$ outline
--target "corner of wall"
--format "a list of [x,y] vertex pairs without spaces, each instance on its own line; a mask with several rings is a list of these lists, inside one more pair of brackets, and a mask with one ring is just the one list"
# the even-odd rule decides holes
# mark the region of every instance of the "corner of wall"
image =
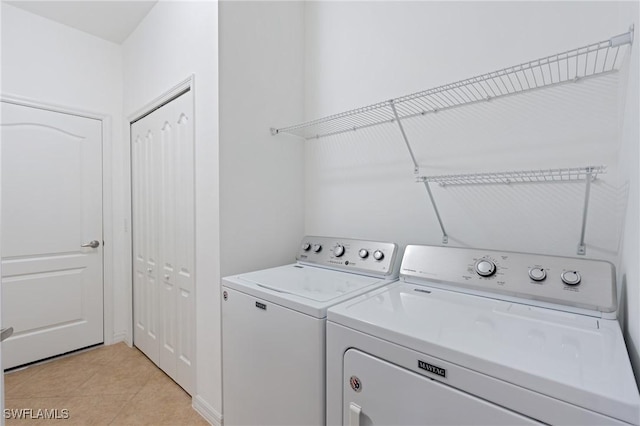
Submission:
[[622,232],[623,238],[619,255],[618,268],[619,308],[619,318],[636,380],[640,386],[640,177],[638,169],[640,162],[640,151],[639,147],[640,137],[640,89],[639,85],[640,75],[640,50],[638,44],[638,37],[640,17],[640,10],[637,2],[620,3],[619,23],[622,27],[633,23],[635,27],[635,39],[626,69],[627,77],[626,85],[622,85],[620,94],[622,113],[621,129],[620,134],[621,140],[620,161],[623,178],[628,186],[627,208]]
[[206,420],[213,426],[222,426],[223,423],[222,418],[222,414],[216,410],[203,398],[199,395],[196,395],[192,401],[192,407]]

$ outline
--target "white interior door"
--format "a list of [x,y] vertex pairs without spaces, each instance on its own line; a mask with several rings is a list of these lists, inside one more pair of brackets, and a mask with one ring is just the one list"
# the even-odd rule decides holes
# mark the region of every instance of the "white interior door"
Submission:
[[15,334],[3,343],[3,368],[9,368],[103,342],[102,165],[102,124],[99,120],[15,104],[3,101],[1,105],[2,193],[2,323],[4,327],[13,326]]
[[132,177],[134,294],[134,344],[188,392],[192,392],[195,381],[194,352],[195,310],[194,291],[194,149],[193,124],[193,96],[190,90],[131,125],[132,157]]

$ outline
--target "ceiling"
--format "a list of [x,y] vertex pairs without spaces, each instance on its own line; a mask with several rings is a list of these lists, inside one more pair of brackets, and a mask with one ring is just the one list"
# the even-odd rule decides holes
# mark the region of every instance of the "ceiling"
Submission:
[[95,1],[91,0],[77,1],[29,1],[24,0],[20,1],[5,1],[3,2],[49,19],[115,43],[120,44],[130,35],[155,4],[158,0],[130,1]]

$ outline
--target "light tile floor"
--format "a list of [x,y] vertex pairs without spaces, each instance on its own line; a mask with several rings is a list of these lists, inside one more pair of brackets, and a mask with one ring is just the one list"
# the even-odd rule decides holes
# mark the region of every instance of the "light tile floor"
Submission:
[[30,417],[37,417],[38,410],[57,410],[58,417],[65,417],[63,410],[68,410],[68,419],[6,419],[6,425],[30,424],[87,425],[178,425],[192,426],[209,424],[191,406],[191,397],[138,350],[121,343],[113,345],[100,347],[21,370],[5,374],[5,410],[32,409]]

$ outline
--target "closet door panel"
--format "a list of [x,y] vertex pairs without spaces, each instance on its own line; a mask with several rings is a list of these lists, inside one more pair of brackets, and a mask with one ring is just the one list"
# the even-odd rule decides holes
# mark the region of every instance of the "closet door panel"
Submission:
[[195,348],[194,335],[195,328],[188,325],[195,323],[195,317],[193,308],[194,302],[193,293],[180,289],[178,297],[178,321],[177,323],[180,328],[178,333],[179,339],[176,380],[187,392],[191,393],[195,388],[195,379],[194,352]]
[[194,245],[195,238],[194,231],[195,216],[194,207],[194,175],[193,171],[194,155],[192,115],[192,111],[185,108],[180,111],[176,129],[176,142],[180,147],[179,152],[175,159],[177,163],[177,169],[183,171],[177,175],[178,186],[180,190],[176,195],[179,202],[176,211],[177,218],[176,247],[176,262],[178,266],[178,272],[176,276],[177,290],[178,343],[177,372],[177,382],[188,391],[195,388],[195,379],[193,361],[195,344],[194,339],[194,327],[189,326],[195,323],[194,310],[195,306],[194,293],[194,279],[193,272],[195,264]]
[[137,252],[133,263],[144,265],[146,269],[135,272],[153,277],[154,281],[140,297],[136,291],[133,295],[143,300],[134,301],[136,325],[138,329],[147,331],[139,340],[134,334],[135,344],[149,357],[156,356],[158,365],[190,394],[194,388],[195,378],[193,357],[195,346],[193,338],[195,325],[194,274],[194,248],[195,244],[194,225],[194,166],[193,103],[191,92],[187,92],[135,123],[131,129],[140,128],[139,133],[147,133],[152,143],[144,146],[139,154],[136,150],[136,138],[133,134],[132,156],[140,158],[140,163],[134,161],[132,175],[140,180],[140,188],[134,187],[134,249],[140,246],[141,256]]
[[177,175],[174,159],[178,150],[175,139],[175,124],[172,118],[175,109],[171,103],[162,108],[161,120],[158,124],[160,137],[161,159],[158,164],[158,168],[161,174],[161,216],[159,226],[159,236],[160,240],[162,279],[160,309],[162,313],[161,322],[162,334],[160,348],[160,367],[171,377],[175,380],[176,376],[176,315],[175,260],[174,262],[176,249],[175,244],[176,221],[175,210],[177,205],[175,180]]
[[134,305],[134,341],[137,347],[142,351],[155,363],[159,363],[157,311],[157,283],[155,263],[157,258],[154,237],[154,220],[156,213],[156,208],[153,161],[154,155],[154,137],[151,131],[144,131],[145,127],[133,125],[132,130],[132,187],[133,229]]
[[176,344],[176,329],[177,325],[176,306],[176,286],[171,282],[163,280],[162,285],[160,309],[161,315],[161,326],[162,330],[160,350],[160,361],[159,366],[172,378],[177,381],[176,372],[177,363]]

